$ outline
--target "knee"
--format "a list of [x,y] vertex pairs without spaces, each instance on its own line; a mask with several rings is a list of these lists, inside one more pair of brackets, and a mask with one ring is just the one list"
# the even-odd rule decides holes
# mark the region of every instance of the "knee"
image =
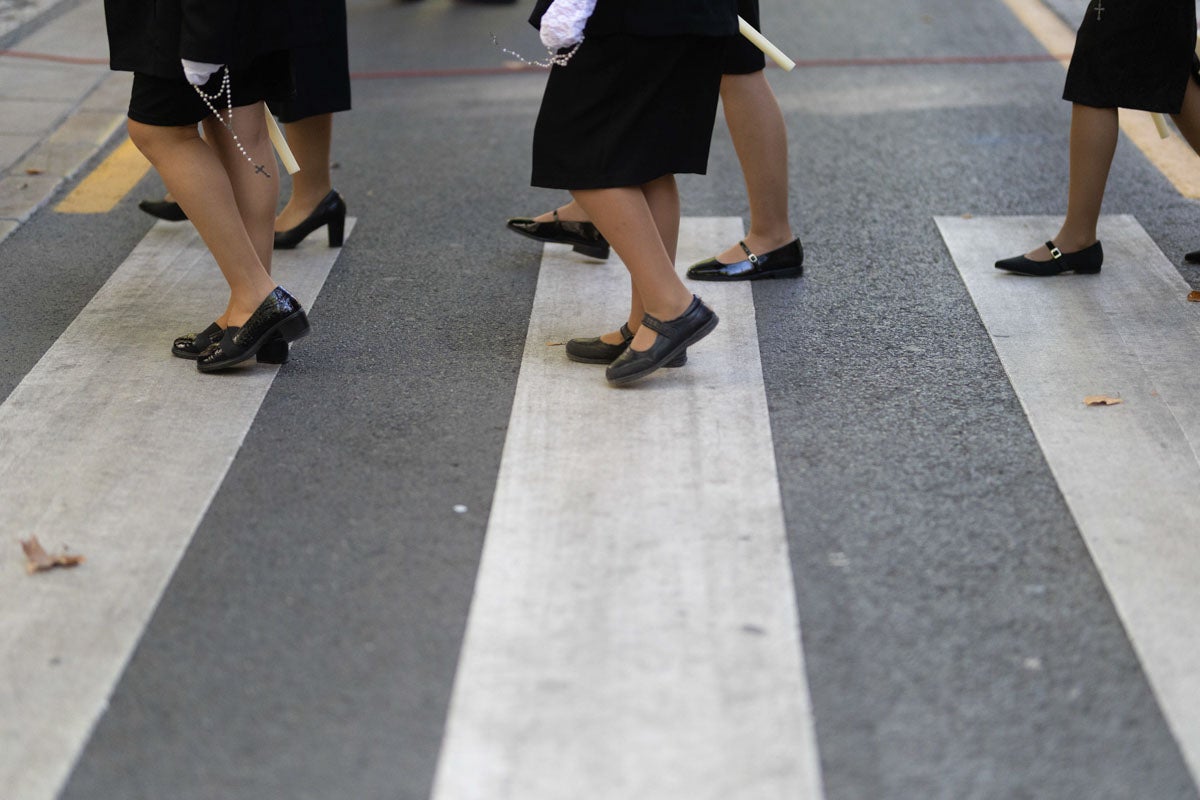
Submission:
[[190,129],[191,135],[196,136],[194,129],[165,126],[150,125],[130,119],[127,122],[127,129],[130,139],[140,152],[154,165],[166,150],[185,139]]

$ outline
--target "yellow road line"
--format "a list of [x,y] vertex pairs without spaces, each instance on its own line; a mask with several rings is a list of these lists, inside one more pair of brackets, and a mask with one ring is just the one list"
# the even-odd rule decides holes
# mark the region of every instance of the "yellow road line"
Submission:
[[[1200,159],[1180,136],[1172,136],[1165,140],[1160,137],[1150,115],[1143,112],[1123,111],[1120,116],[1121,127],[1126,135],[1175,187],[1186,198],[1200,199]],[[1039,0],[1003,0],[1015,16],[1050,53],[1056,55],[1065,66],[1074,47],[1075,33]]]
[[61,213],[94,214],[108,212],[141,180],[150,168],[150,164],[129,139],[127,139],[119,146],[63,200],[59,203],[55,210]]

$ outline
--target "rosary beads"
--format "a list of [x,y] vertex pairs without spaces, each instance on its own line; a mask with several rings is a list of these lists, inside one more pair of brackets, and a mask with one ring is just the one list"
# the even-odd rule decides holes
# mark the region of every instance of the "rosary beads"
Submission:
[[[270,178],[270,174],[263,165],[255,162],[249,155],[240,141],[232,126],[233,112],[230,71],[226,64],[223,68],[223,74],[221,85],[215,94],[209,96],[198,86],[193,84],[193,88],[218,121],[228,130],[238,150],[254,168],[255,172]],[[224,119],[214,105],[214,101],[218,101],[223,92],[226,98],[227,114],[228,119]]]
[[564,53],[554,53],[550,54],[546,61],[530,61],[518,53],[500,45],[495,34],[491,34],[491,39],[493,44],[503,52],[516,58],[526,65],[547,68],[554,66],[566,66],[577,51],[582,43],[582,41],[577,43],[568,51]]

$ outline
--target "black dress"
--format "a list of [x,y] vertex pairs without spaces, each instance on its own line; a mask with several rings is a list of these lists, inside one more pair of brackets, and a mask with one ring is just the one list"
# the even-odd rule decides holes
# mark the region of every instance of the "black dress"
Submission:
[[[765,57],[762,51],[744,37],[738,36],[727,49],[722,73],[737,75],[757,72],[765,69]],[[755,28],[761,30],[758,0],[738,0],[738,15]]]
[[[565,66],[554,66],[548,78],[534,134],[532,184],[544,188],[589,189],[638,186],[669,174],[706,172],[725,53],[737,31],[737,0],[600,0],[584,31],[584,42]],[[530,21],[537,25],[550,0],[541,0]]]
[[[228,65],[234,106],[243,106],[267,99],[284,100],[292,93],[289,49],[295,37],[289,0],[105,0],[105,10],[111,69],[135,72],[128,116],[144,124],[167,126],[190,126],[212,115],[209,110],[184,77],[180,59]],[[210,95],[217,91],[222,77],[218,73],[205,88]]]
[[351,106],[351,92],[347,36],[346,0],[293,0],[294,45],[291,50],[292,71],[295,89],[294,95],[284,101],[271,103],[271,109],[284,123],[293,122],[312,116],[349,110]]
[[1064,99],[1074,103],[1101,108],[1117,107],[1171,114],[1180,112],[1187,82],[1194,71],[1196,36],[1196,14],[1194,0],[1092,0],[1079,30],[1064,89]]

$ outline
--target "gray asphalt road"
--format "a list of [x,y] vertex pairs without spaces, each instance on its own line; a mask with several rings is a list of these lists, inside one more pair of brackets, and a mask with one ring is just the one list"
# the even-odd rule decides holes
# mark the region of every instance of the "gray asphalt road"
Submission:
[[[1116,614],[932,219],[938,215],[1060,214],[1065,196],[1068,107],[1060,99],[1063,69],[1044,63],[829,66],[769,73],[790,127],[793,216],[809,255],[804,279],[754,286],[764,369],[827,798],[833,799],[1193,798],[1197,795]],[[412,71],[495,67],[502,61],[488,34],[525,53],[539,51],[523,7],[357,0],[350,5],[355,110],[336,120],[336,181],[359,221],[313,312],[315,332],[280,374],[64,791],[63,798],[426,798],[429,793],[511,405],[539,261],[539,249],[503,230],[505,217],[548,209],[563,198],[528,186],[529,142],[544,76],[537,73],[422,76]],[[11,300],[3,315],[0,397],[10,391],[150,227],[135,201],[162,191],[152,176],[107,216],[69,218],[45,209],[0,246],[0,285]],[[764,30],[800,60],[1038,54],[1041,48],[1000,2],[763,0]],[[1134,214],[1170,259],[1200,245],[1200,208],[1181,197],[1130,144],[1121,143],[1104,210]],[[685,216],[747,215],[740,174],[723,123],[718,124],[708,176],[681,179]]]

